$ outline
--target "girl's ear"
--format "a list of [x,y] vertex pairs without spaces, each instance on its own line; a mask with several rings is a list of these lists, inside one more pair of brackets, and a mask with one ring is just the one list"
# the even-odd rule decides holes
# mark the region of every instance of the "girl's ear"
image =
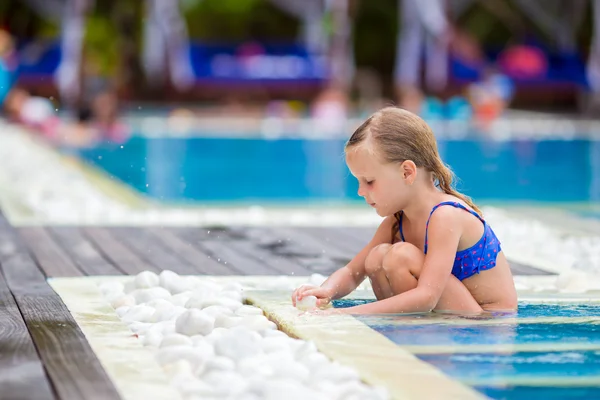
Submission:
[[416,165],[413,161],[409,160],[405,160],[401,165],[400,167],[403,178],[408,185],[412,185],[414,182],[416,178],[417,174],[417,169]]

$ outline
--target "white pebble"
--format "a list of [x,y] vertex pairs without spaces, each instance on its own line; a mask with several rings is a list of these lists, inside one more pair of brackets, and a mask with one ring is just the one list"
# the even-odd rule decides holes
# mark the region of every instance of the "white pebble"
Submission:
[[125,313],[132,307],[128,306],[121,306],[115,310],[116,313],[121,319]]
[[207,335],[213,330],[215,319],[211,316],[197,309],[189,309],[176,319],[176,332],[190,336],[198,334]]
[[135,321],[140,322],[145,322],[149,321],[155,310],[151,307],[144,305],[137,305],[130,307],[128,311],[122,317],[123,321],[127,322],[131,322]]
[[210,385],[214,388],[216,392],[227,395],[234,398],[236,394],[243,392],[247,385],[247,380],[237,372],[233,371],[228,371],[212,370],[202,375],[202,380]]
[[161,348],[172,346],[192,346],[192,340],[187,336],[178,333],[174,333],[163,337],[162,341],[160,343]]
[[182,277],[178,274],[172,271],[168,270],[163,270],[159,275],[159,282],[160,286],[168,291],[173,295],[187,291],[192,290],[192,281]]
[[214,343],[215,353],[232,359],[237,361],[238,360],[258,354],[260,351],[260,343],[262,338],[254,332],[249,331],[240,327],[234,327],[223,333]]
[[[233,299],[225,298],[213,298],[209,299],[203,300],[199,302],[197,308],[203,309],[204,308],[215,305],[218,306],[222,306],[230,309],[233,311],[235,311],[242,306],[241,302]],[[185,306],[189,308],[187,304]]]
[[155,273],[151,271],[144,271],[138,274],[137,274],[134,280],[137,289],[144,289],[151,288],[159,286],[159,276]]
[[166,321],[178,317],[187,310],[183,307],[177,307],[170,304],[168,306],[164,306],[156,308],[156,309],[150,320],[152,322],[157,322]]
[[303,311],[312,310],[316,308],[317,306],[317,300],[316,296],[306,296],[301,299],[296,301],[296,308]]
[[222,356],[217,355],[209,359],[205,364],[204,373],[214,370],[223,371],[232,371],[236,369],[236,365],[234,361],[230,358]]
[[169,300],[173,305],[184,307],[191,297],[192,295],[192,291],[185,291],[180,293],[179,293],[172,296]]
[[136,305],[136,301],[134,297],[131,295],[121,295],[111,301],[111,306],[115,309],[125,306],[131,307]]
[[167,346],[169,347],[160,348],[157,353],[157,360],[160,365],[164,366],[180,360],[187,360],[191,365],[194,371],[200,368],[202,368],[208,357],[205,352],[199,351],[194,347],[188,346]]
[[216,318],[218,316],[233,316],[233,312],[230,308],[222,306],[223,305],[213,305],[202,309],[203,312]]
[[244,321],[243,317],[235,316],[230,316],[221,314],[216,316],[215,321],[215,327],[230,328],[242,324]]
[[163,336],[161,332],[159,331],[148,330],[144,336],[143,344],[146,346],[158,347],[162,341],[163,340]]
[[165,289],[161,287],[153,287],[155,288],[143,289],[137,289],[130,294],[135,298],[137,304],[146,303],[156,299],[167,299],[171,297],[171,294]]
[[152,323],[134,321],[128,324],[129,329],[135,333],[139,335],[143,335],[152,327]]

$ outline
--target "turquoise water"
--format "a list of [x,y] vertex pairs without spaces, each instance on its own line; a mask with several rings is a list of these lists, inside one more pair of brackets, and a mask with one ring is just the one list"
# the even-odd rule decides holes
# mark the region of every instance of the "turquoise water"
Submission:
[[[496,399],[530,400],[532,396],[547,399],[583,399],[600,398],[600,304],[546,305],[520,303],[517,314],[499,316],[493,319],[442,315],[400,315],[356,316],[359,320],[396,343],[416,353],[417,357],[437,367],[450,376],[472,386],[489,397]],[[334,307],[347,307],[364,303],[372,300],[334,300]],[[485,345],[486,351],[471,351],[468,346]],[[507,351],[506,345],[515,345],[514,351]],[[452,350],[442,351],[443,346],[452,346]],[[485,324],[477,324],[478,320],[485,320]]]
[[[79,151],[80,157],[150,197],[170,202],[243,202],[306,203],[312,201],[342,203],[361,201],[357,194],[357,183],[345,166],[343,153],[344,139],[318,140],[294,139],[184,138],[150,138],[134,137],[123,146],[105,146]],[[600,200],[600,142],[584,140],[511,141],[497,142],[479,140],[439,141],[439,147],[443,158],[452,168],[460,179],[458,188],[479,201],[591,202]]]

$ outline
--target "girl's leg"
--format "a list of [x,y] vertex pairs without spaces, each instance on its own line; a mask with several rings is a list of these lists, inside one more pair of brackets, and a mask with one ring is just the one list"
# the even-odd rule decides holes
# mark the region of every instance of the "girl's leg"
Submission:
[[[424,261],[425,256],[417,247],[405,242],[388,245],[381,261],[379,269],[372,266],[366,270],[369,275],[371,271],[378,276],[370,277],[372,282],[387,282],[389,286],[381,292],[382,297],[376,292],[377,299],[390,297],[412,289],[416,287]],[[481,312],[482,309],[465,286],[455,277],[451,275],[444,290],[435,310],[442,311]],[[374,253],[373,257],[373,263],[377,258]],[[377,254],[381,254],[385,251],[381,249]],[[371,251],[372,254],[379,246]],[[371,258],[371,253],[367,259]]]
[[393,292],[390,283],[382,266],[383,259],[392,246],[391,244],[380,244],[371,250],[365,261],[365,267],[366,273],[369,278],[375,295],[378,300],[384,299],[393,296]]

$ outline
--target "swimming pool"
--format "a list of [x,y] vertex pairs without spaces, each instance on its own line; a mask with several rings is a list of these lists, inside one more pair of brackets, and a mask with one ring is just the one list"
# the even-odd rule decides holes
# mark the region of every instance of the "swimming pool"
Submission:
[[[106,146],[76,151],[82,159],[107,171],[110,175],[152,198],[170,202],[300,203],[327,202],[338,204],[362,203],[357,194],[357,183],[345,166],[343,151],[345,138],[323,139],[290,138],[286,139],[194,137],[184,138],[152,138],[135,136],[122,146]],[[452,140],[440,139],[439,146],[441,155],[459,177],[458,188],[478,201],[523,202],[579,202],[588,203],[600,201],[600,141],[582,139],[574,140],[518,140],[498,141],[478,139]]]
[[[460,317],[445,315],[412,315],[356,316],[357,319],[423,360],[440,369],[449,376],[473,387],[482,393],[494,399],[529,399],[533,396],[548,399],[587,399],[600,397],[600,304],[532,304],[521,301],[517,314],[491,318]],[[334,300],[334,307],[346,307],[372,300]]]

